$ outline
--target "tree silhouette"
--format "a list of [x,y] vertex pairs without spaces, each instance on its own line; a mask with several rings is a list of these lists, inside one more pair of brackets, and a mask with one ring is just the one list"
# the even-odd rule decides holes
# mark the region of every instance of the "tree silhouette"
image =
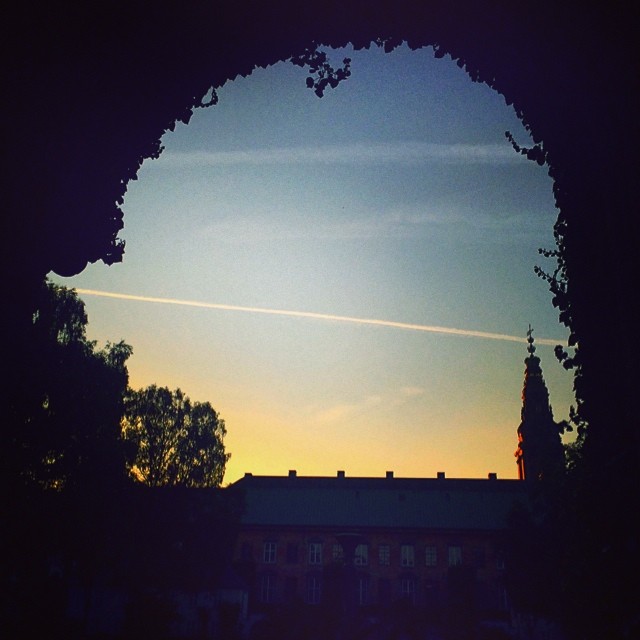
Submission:
[[123,341],[100,348],[86,338],[87,317],[84,304],[73,290],[46,282],[40,292],[40,302],[33,316],[31,338],[23,353],[23,363],[30,371],[30,381],[4,410],[10,438],[3,448],[5,459],[4,471],[12,474],[12,483],[33,484],[46,489],[95,488],[97,484],[109,485],[124,478],[127,451],[119,427],[128,380],[126,362],[133,349]]
[[[127,447],[120,433],[123,397],[128,381],[126,362],[132,350],[124,341],[99,349],[86,336],[87,317],[84,304],[72,290],[45,282],[39,290],[38,301],[19,364],[31,374],[27,383],[3,405],[3,424],[6,436],[2,449],[4,540],[10,552],[4,557],[1,574],[3,589],[12,605],[11,621],[6,622],[10,637],[70,637],[66,618],[65,586],[71,560],[75,563],[78,578],[88,584],[108,560],[109,534],[126,482]],[[59,575],[53,578],[49,570],[52,558],[58,558]]]
[[179,388],[171,392],[167,387],[150,386],[136,391],[130,390],[127,396],[125,413],[123,421],[124,438],[136,448],[136,456],[129,468],[133,477],[152,487],[171,485],[189,487],[218,487],[223,480],[226,463],[230,456],[225,450],[223,440],[226,433],[225,423],[209,403],[192,402]]

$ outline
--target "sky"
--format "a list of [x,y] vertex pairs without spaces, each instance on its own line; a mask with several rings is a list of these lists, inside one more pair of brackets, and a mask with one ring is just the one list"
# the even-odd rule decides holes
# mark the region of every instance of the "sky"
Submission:
[[128,364],[132,388],[155,384],[182,389],[192,400],[209,401],[226,422],[228,461],[224,484],[238,480],[244,473],[282,475],[295,468],[299,475],[334,475],[341,469],[349,476],[433,477],[443,470],[448,477],[518,477],[515,460],[528,326],[532,325],[556,420],[565,419],[572,401],[572,378],[555,359],[552,344],[566,344],[567,330],[559,324],[547,285],[533,273],[535,264],[553,270],[553,264],[538,254],[538,247],[553,248],[553,224],[557,216],[547,170],[515,153],[503,134],[509,129],[522,146],[532,141],[505,99],[485,85],[473,82],[450,58],[436,59],[430,47],[414,52],[403,46],[386,55],[380,49],[328,51],[335,65],[349,55],[353,75],[321,98],[305,87],[306,71],[286,61],[218,87],[219,104],[196,111],[190,123],[164,135],[161,158],[145,161],[136,180],[129,185],[124,205],[126,253],[121,265],[92,264],[72,279],[49,274],[52,281],[77,289],[89,315],[88,337],[102,344],[123,339],[134,348]]

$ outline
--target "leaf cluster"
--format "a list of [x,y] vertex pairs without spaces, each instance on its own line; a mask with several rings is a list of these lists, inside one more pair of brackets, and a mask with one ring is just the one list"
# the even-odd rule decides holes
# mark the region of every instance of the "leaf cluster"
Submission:
[[308,67],[309,75],[306,80],[306,87],[312,89],[318,97],[322,98],[327,87],[336,88],[340,82],[348,78],[351,74],[351,59],[347,57],[342,60],[342,67],[334,68],[328,58],[327,53],[314,46],[306,48],[303,53],[292,57],[290,61],[297,66],[303,67]]
[[155,385],[151,385],[138,391],[129,389],[125,402],[125,410],[122,422],[122,432],[125,440],[133,445],[136,451],[135,459],[129,466],[129,471],[134,478],[152,487],[175,485],[190,487],[210,487],[219,486],[223,480],[225,465],[231,454],[226,453],[223,440],[226,433],[225,423],[208,402],[193,402],[179,389],[173,390]]

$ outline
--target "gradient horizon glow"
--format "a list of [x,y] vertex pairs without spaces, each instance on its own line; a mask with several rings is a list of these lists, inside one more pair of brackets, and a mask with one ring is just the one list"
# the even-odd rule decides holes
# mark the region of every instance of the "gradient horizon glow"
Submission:
[[305,88],[305,71],[284,62],[218,88],[219,105],[196,111],[190,124],[163,136],[166,149],[158,160],[146,161],[125,198],[125,262],[109,267],[96,263],[74,278],[49,277],[55,282],[78,289],[89,314],[88,336],[101,342],[124,339],[134,350],[129,363],[131,386],[178,386],[194,400],[209,401],[227,423],[226,447],[231,454],[224,483],[235,481],[245,473],[282,475],[295,468],[300,475],[334,475],[339,468],[349,475],[435,476],[441,470],[449,477],[517,477],[515,459],[528,325],[532,325],[556,420],[567,418],[573,380],[554,358],[553,345],[567,341],[545,283],[533,274],[534,265],[552,269],[537,253],[539,247],[552,248],[556,214],[550,179],[544,169],[514,153],[503,133],[509,129],[521,145],[531,144],[528,134],[501,96],[472,81],[449,59],[434,59],[431,47],[413,53],[403,46],[388,55],[379,50],[330,52],[331,59],[352,58],[352,76],[321,99]]

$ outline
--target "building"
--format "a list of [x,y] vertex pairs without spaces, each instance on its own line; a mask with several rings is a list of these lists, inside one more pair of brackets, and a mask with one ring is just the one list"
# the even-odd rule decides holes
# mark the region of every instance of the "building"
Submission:
[[530,507],[531,480],[549,476],[563,465],[563,453],[558,426],[553,420],[548,394],[529,328],[517,454],[519,480],[501,480],[491,472],[486,479],[448,479],[442,471],[434,478],[399,478],[391,470],[378,477],[349,477],[343,470],[331,477],[305,477],[292,470],[285,476],[259,476],[248,473],[229,488],[242,494],[244,508],[233,558],[235,568],[249,586],[249,608],[254,614],[297,609],[340,611],[345,619],[378,619],[398,607],[421,612],[421,624],[477,625],[482,621],[508,626],[511,612],[505,582],[505,545],[509,519],[517,507]]
[[[498,480],[494,473],[486,479],[447,479],[442,472],[435,478],[396,478],[392,471],[380,478],[348,477],[340,470],[335,477],[301,477],[291,470],[286,477],[247,475],[232,486],[244,493],[245,507],[234,559],[251,578],[251,603],[259,608],[266,605],[298,602],[313,606],[334,598],[353,606],[388,606],[402,599],[427,610],[440,611],[451,594],[451,577],[464,571],[473,584],[474,600],[480,612],[506,611],[507,605],[503,582],[504,560],[499,533],[505,529],[509,512],[515,502],[526,500],[525,485],[517,480]],[[344,566],[355,568],[349,578],[339,575]]]
[[549,400],[549,395],[543,375],[539,357],[535,355],[535,348],[531,325],[527,333],[528,347],[528,355],[525,361],[525,367],[522,397],[521,422],[517,430],[518,446],[515,455],[518,468],[518,475],[521,480],[534,480],[549,476],[553,477],[564,469],[564,453],[560,435],[562,430],[561,426],[555,422]]

